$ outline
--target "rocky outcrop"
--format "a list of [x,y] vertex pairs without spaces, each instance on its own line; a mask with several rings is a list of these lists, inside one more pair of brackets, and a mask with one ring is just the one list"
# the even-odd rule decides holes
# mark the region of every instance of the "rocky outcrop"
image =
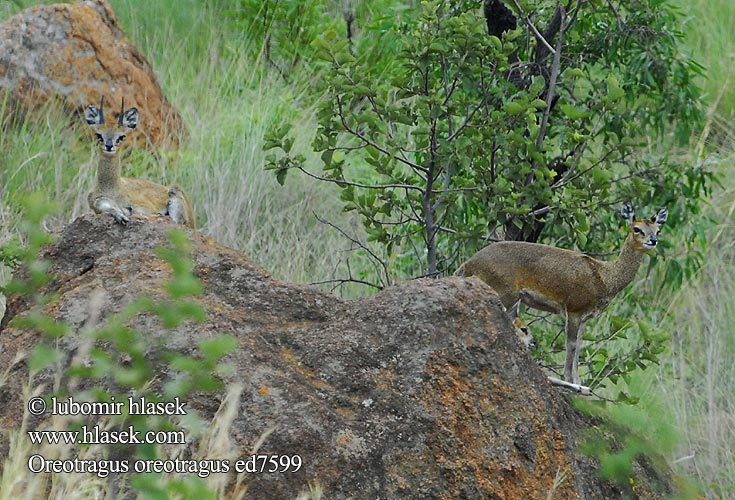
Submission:
[[37,107],[51,99],[60,99],[67,108],[80,110],[88,104],[98,104],[103,93],[111,112],[119,110],[121,97],[125,97],[126,107],[138,106],[145,122],[145,137],[139,133],[135,134],[140,146],[151,147],[176,146],[184,130],[182,118],[163,95],[151,65],[123,33],[107,0],[87,0],[83,2],[32,7],[9,19],[0,26],[0,97],[3,90],[8,93],[15,113],[20,113]]
[[[230,435],[243,457],[267,428],[274,428],[258,452],[301,456],[304,465],[297,473],[248,476],[248,499],[292,498],[318,480],[328,499],[545,499],[551,490],[555,499],[667,498],[673,494],[669,474],[655,472],[643,458],[636,465],[635,489],[624,490],[597,477],[598,465],[580,452],[581,431],[591,425],[570,406],[565,394],[551,385],[517,340],[496,296],[489,287],[474,278],[422,279],[401,283],[363,300],[345,301],[317,290],[278,281],[242,254],[189,231],[195,272],[204,290],[192,299],[207,310],[207,320],[166,330],[146,313],[133,318],[128,325],[153,338],[162,338],[169,349],[188,354],[199,339],[230,332],[237,340],[237,349],[227,357],[235,370],[224,382],[245,385]],[[102,320],[142,295],[159,296],[172,271],[155,250],[170,245],[167,234],[173,226],[164,219],[134,220],[127,226],[116,225],[109,217],[86,215],[70,224],[42,256],[49,261],[51,281],[44,288],[55,297],[44,308],[48,315],[71,324],[71,331],[59,344],[72,356],[81,331],[90,324],[89,303],[102,300]],[[33,301],[23,296],[9,296],[7,315],[0,329],[0,366],[10,366],[18,352],[29,352],[39,340],[39,333],[21,328],[19,320],[28,315]],[[0,429],[17,429],[22,419],[21,385],[28,379],[26,362],[16,362],[0,389]],[[223,396],[208,394],[192,396],[187,403],[211,419]],[[2,434],[2,453],[7,453],[7,433]]]

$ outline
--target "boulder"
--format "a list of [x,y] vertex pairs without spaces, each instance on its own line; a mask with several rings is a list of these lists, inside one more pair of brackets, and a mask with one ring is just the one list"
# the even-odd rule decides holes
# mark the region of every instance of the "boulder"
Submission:
[[9,95],[14,113],[23,113],[51,100],[60,99],[65,107],[80,111],[89,104],[98,104],[103,93],[109,110],[108,121],[120,110],[121,97],[125,98],[126,107],[137,106],[142,113],[144,122],[143,133],[135,133],[139,146],[155,148],[177,146],[184,130],[183,120],[163,94],[150,63],[130,41],[120,27],[107,0],[87,0],[83,2],[38,6],[27,9],[0,24],[0,98],[3,91]]
[[[226,332],[234,336],[238,347],[226,357],[235,370],[222,376],[227,387],[243,387],[229,435],[239,457],[249,457],[259,437],[265,438],[257,453],[300,456],[304,466],[296,473],[247,475],[247,499],[293,498],[318,481],[326,499],[547,499],[570,499],[669,498],[674,492],[670,471],[653,467],[647,458],[636,459],[634,489],[599,479],[599,464],[581,452],[582,434],[593,426],[589,418],[574,410],[566,394],[551,384],[517,339],[494,291],[476,278],[418,279],[397,284],[369,298],[347,301],[313,288],[286,283],[273,277],[243,254],[186,230],[191,243],[194,272],[204,291],[191,299],[205,308],[207,316],[203,322],[187,322],[168,331],[150,314],[139,314],[128,325],[177,352],[191,354],[198,340]],[[51,300],[43,306],[46,314],[71,325],[71,332],[57,342],[68,360],[76,354],[82,333],[140,296],[165,297],[164,286],[173,272],[156,248],[171,246],[167,234],[174,226],[165,219],[134,220],[127,226],[116,225],[110,217],[86,215],[69,224],[41,256],[50,263],[50,281],[43,290]],[[29,353],[42,336],[19,321],[35,307],[32,298],[10,294],[7,314],[0,327],[0,367],[11,367],[0,392],[0,465],[8,452],[8,430],[17,430],[23,419],[22,385],[28,381],[27,361],[17,353]],[[208,393],[189,396],[186,403],[207,420],[213,417],[225,395]],[[53,387],[53,373],[34,378],[34,386]],[[164,368],[159,368],[153,380],[165,380]],[[41,426],[41,420],[30,420],[30,428]]]

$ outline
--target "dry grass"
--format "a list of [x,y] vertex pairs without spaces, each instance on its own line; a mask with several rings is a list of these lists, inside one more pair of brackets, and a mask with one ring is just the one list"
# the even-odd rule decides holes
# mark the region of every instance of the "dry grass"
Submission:
[[[182,140],[182,149],[153,158],[136,151],[123,161],[124,175],[141,176],[161,183],[180,182],[191,195],[201,232],[230,247],[243,250],[272,273],[291,282],[306,283],[328,279],[344,273],[347,244],[335,230],[316,221],[315,213],[361,235],[361,225],[349,214],[343,214],[336,189],[292,174],[284,187],[277,184],[274,173],[265,171],[264,136],[270,128],[287,122],[292,124],[296,151],[303,153],[314,171],[321,169],[309,146],[316,126],[313,95],[303,98],[310,89],[308,81],[287,85],[245,51],[235,48],[227,34],[211,30],[223,22],[191,2],[176,9],[177,16],[156,15],[172,7],[154,2],[145,4],[149,12],[140,12],[140,3],[123,0],[113,2],[123,25],[130,25],[129,33],[152,58],[164,91],[184,117],[190,134]],[[0,244],[19,236],[17,195],[32,190],[41,191],[59,202],[63,212],[47,221],[49,229],[57,229],[88,210],[86,199],[96,173],[96,152],[81,117],[67,117],[50,108],[18,129],[7,129],[0,140],[4,155],[0,172],[0,219],[9,221],[0,228]],[[353,288],[347,294],[368,292]],[[1,268],[0,281],[7,277]],[[181,33],[189,34],[182,42]]]
[[675,470],[695,478],[707,500],[722,500],[735,498],[735,362],[735,243],[735,129],[732,125],[732,118],[735,114],[735,89],[733,85],[735,50],[731,19],[735,16],[735,3],[728,0],[697,0],[689,2],[679,2],[688,19],[685,30],[690,51],[706,68],[706,79],[701,83],[708,95],[708,121],[697,144],[696,153],[717,164],[723,185],[708,202],[703,218],[693,219],[690,224],[699,224],[707,234],[705,266],[682,290],[668,300],[669,315],[661,324],[672,335],[671,354],[648,382],[648,393],[652,399],[662,399],[669,411],[668,417],[675,423],[682,438],[677,455],[671,457]]
[[735,211],[735,184],[719,191],[712,201],[709,214],[717,223],[711,230],[706,263],[696,278],[686,285],[671,301],[669,319],[664,324],[672,336],[671,353],[665,365],[660,368],[650,388],[653,395],[665,394],[671,417],[676,423],[682,439],[675,466],[677,470],[695,478],[709,500],[730,499],[735,495],[735,363],[735,339],[733,325],[735,318]]

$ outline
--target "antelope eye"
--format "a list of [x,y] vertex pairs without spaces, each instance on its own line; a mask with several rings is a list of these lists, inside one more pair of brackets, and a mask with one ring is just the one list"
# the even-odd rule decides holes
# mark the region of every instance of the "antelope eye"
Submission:
[[118,144],[122,142],[126,137],[126,135],[122,134],[124,135],[120,135],[116,140],[116,144]]
[[524,327],[520,329],[522,333],[527,335],[529,332],[529,331],[527,327]]
[[98,140],[100,143],[104,143],[104,139],[102,135],[103,134],[97,133],[95,135]]
[[639,228],[637,227],[636,226],[633,230],[635,234],[641,234],[642,232],[643,231]]

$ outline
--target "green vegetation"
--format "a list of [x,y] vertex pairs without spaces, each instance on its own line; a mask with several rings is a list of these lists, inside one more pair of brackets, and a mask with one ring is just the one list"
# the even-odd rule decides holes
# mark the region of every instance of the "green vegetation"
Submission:
[[[381,24],[384,32],[379,38],[368,28],[357,44],[327,20],[309,47],[322,61],[326,92],[319,107],[313,147],[323,164],[319,172],[310,169],[303,154],[292,151],[296,137],[289,133],[289,124],[279,124],[266,138],[268,169],[275,171],[278,182],[286,183],[294,171],[339,187],[343,210],[357,213],[368,237],[358,243],[376,272],[358,279],[381,289],[398,279],[449,274],[466,258],[492,239],[547,241],[593,253],[615,252],[623,239],[608,228],[619,223],[617,207],[629,199],[651,211],[666,204],[672,212],[698,214],[702,197],[711,190],[712,171],[676,152],[702,126],[699,90],[693,81],[702,68],[679,50],[680,33],[672,28],[679,18],[667,3],[641,1],[618,7],[571,5],[568,10],[552,2],[540,2],[520,16],[516,28],[496,25],[502,9],[496,6],[486,19],[480,2],[426,2],[392,25]],[[654,324],[641,319],[627,327],[621,322],[582,358],[594,388],[657,362],[668,339]],[[701,238],[674,216],[664,231],[680,234],[689,244],[683,257],[672,260],[663,283],[676,287],[701,264]],[[554,336],[555,325],[535,328],[543,339],[538,357],[552,361],[563,339]],[[377,57],[365,40],[392,48]],[[284,18],[273,30],[291,25]]]
[[601,476],[616,483],[624,491],[631,495],[636,487],[636,475],[634,464],[634,459],[656,460],[661,453],[673,451],[676,443],[676,434],[671,424],[666,422],[655,422],[652,415],[643,412],[634,405],[609,405],[605,406],[579,399],[575,402],[578,409],[598,419],[600,425],[586,430],[583,447],[585,453],[598,459],[601,466]]
[[[681,437],[677,451],[669,456],[676,462],[675,469],[694,477],[706,499],[728,499],[735,494],[735,404],[735,339],[732,326],[735,321],[735,249],[732,243],[735,239],[735,137],[732,119],[735,114],[735,89],[733,85],[735,45],[729,20],[735,16],[735,3],[725,0],[678,2],[687,20],[684,27],[690,52],[707,70],[702,85],[706,92],[707,121],[689,161],[711,163],[720,175],[722,185],[710,198],[702,216],[687,222],[706,237],[702,269],[674,295],[653,293],[653,298],[665,311],[657,325],[671,336],[670,351],[659,368],[650,371],[642,378],[649,387],[638,394],[642,401],[663,395],[665,408],[657,410],[662,418],[673,422]],[[673,250],[682,252],[677,244]]]
[[[629,199],[697,211],[700,198],[708,189],[711,173],[674,155],[659,154],[649,143],[652,136],[669,145],[674,135],[684,144],[700,124],[699,92],[693,80],[701,68],[678,50],[679,33],[670,28],[678,18],[664,2],[638,2],[621,8],[556,7],[554,2],[541,2],[520,17],[517,29],[496,26],[503,9],[497,7],[485,17],[481,2],[424,2],[380,38],[380,44],[398,48],[377,59],[372,51],[358,52],[343,33],[326,24],[311,44],[328,64],[324,71],[327,91],[317,117],[320,124],[312,145],[323,161],[322,173],[305,169],[303,155],[293,153],[287,123],[268,136],[267,148],[280,151],[267,159],[281,182],[292,168],[340,187],[344,210],[358,212],[369,238],[370,253],[385,271],[380,285],[391,284],[396,277],[448,274],[489,239],[558,240],[589,252],[608,251],[620,242],[604,230],[616,213],[608,208]],[[671,196],[676,185],[686,191],[687,197]],[[363,39],[377,40],[370,32]],[[536,25],[543,35],[533,35]]]
[[735,4],[726,0],[695,0],[686,2],[679,0],[676,1],[684,15],[683,30],[686,36],[687,45],[692,55],[706,67],[706,77],[701,83],[710,108],[708,136],[726,146],[733,141],[732,119],[735,114],[735,86],[733,82],[735,75],[733,60],[735,56],[730,28],[724,20],[735,14]]
[[[643,213],[669,201],[671,215],[661,239],[663,258],[650,258],[651,265],[586,331],[585,367],[588,379],[608,397],[624,396],[658,419],[641,418],[646,426],[662,421],[672,424],[680,440],[663,450],[675,469],[695,479],[708,499],[727,499],[735,495],[735,369],[734,304],[735,151],[732,25],[735,5],[728,0],[680,2],[685,49],[703,68],[703,123],[692,119],[690,70],[697,68],[683,55],[657,46],[654,60],[570,61],[563,92],[579,101],[554,111],[548,135],[554,145],[536,149],[537,115],[545,109],[532,93],[538,78],[516,95],[501,81],[494,105],[516,117],[499,124],[503,139],[513,143],[497,166],[538,164],[551,171],[555,156],[584,146],[587,167],[604,158],[589,180],[575,179],[563,193],[548,192],[552,177],[524,187],[521,169],[507,185],[491,184],[493,197],[464,198],[450,192],[437,204],[448,223],[436,245],[435,269],[446,272],[482,244],[494,221],[526,235],[539,226],[525,214],[548,205],[563,208],[546,219],[539,237],[555,244],[603,253],[619,248],[623,231],[616,231],[617,202],[629,197]],[[155,1],[111,0],[122,27],[150,60],[169,99],[181,113],[190,131],[179,150],[154,158],[133,154],[131,172],[164,182],[179,181],[192,195],[202,232],[230,247],[242,249],[278,277],[300,283],[345,279],[379,284],[432,271],[421,223],[425,218],[415,200],[381,191],[372,194],[338,184],[330,185],[283,168],[298,167],[322,177],[374,183],[386,179],[417,183],[417,173],[395,167],[395,156],[350,150],[359,142],[334,120],[337,96],[349,103],[348,119],[382,139],[392,120],[371,118],[369,110],[390,111],[392,89],[411,90],[417,83],[400,79],[403,63],[422,48],[410,45],[411,36],[457,36],[459,26],[419,26],[416,1],[398,10],[390,0],[354,1],[352,18],[335,1],[296,2],[200,0]],[[44,221],[45,228],[56,229],[87,210],[86,197],[95,174],[95,154],[80,115],[75,121],[48,107],[20,124],[2,123],[0,133],[0,283],[8,282],[10,266],[36,245],[23,228],[22,192],[39,191],[62,208]],[[430,96],[415,92],[406,96],[416,121],[398,124],[394,153],[408,137],[417,142],[402,146],[422,151],[419,166],[434,153],[415,133],[437,119],[446,126],[459,107],[483,90],[470,79],[457,105],[433,106]],[[502,65],[510,55],[508,47],[521,48],[520,58],[528,57],[532,41],[523,29],[499,46],[488,37],[482,44]],[[599,23],[568,34],[580,53],[598,51],[609,42]],[[478,144],[494,132],[473,129],[452,146],[451,156],[472,161],[483,156]],[[665,2],[634,2],[650,22],[663,22],[674,36],[678,26]],[[531,325],[542,352],[558,350],[564,338],[553,339],[560,327],[540,318]],[[442,87],[441,60],[459,56],[437,42],[426,55],[435,88]],[[658,92],[659,106],[641,106],[642,89],[663,73],[680,80]],[[477,2],[456,1],[470,35],[479,37]],[[716,172],[723,185],[710,194],[700,214],[697,201],[708,172]],[[0,1],[0,20],[38,1]],[[459,179],[469,185],[481,176],[481,165],[463,165]],[[337,289],[347,296],[369,293],[370,289],[351,283]],[[388,216],[404,213],[412,220],[406,225],[391,225]],[[599,112],[610,120],[602,129],[591,126]],[[340,48],[350,18],[352,38]],[[546,7],[534,20],[549,19],[551,2]],[[610,182],[633,174],[631,184]],[[280,176],[262,170],[269,162]],[[604,156],[606,144],[617,157]],[[350,86],[349,79],[361,78],[360,85]],[[593,192],[589,205],[580,201]]]
[[[1,291],[25,295],[34,301],[34,311],[14,322],[14,326],[42,332],[42,340],[28,355],[29,378],[25,390],[36,390],[37,385],[45,386],[49,379],[65,380],[54,388],[52,393],[41,395],[49,402],[53,396],[65,401],[70,397],[79,402],[90,401],[105,403],[124,401],[130,396],[153,403],[183,400],[195,392],[222,391],[223,385],[220,378],[228,369],[221,359],[236,347],[236,340],[228,335],[202,339],[194,355],[184,355],[168,350],[165,343],[166,334],[152,337],[127,326],[130,320],[144,313],[155,314],[164,329],[172,329],[186,321],[202,321],[205,316],[204,309],[189,299],[201,292],[198,280],[193,276],[188,237],[180,231],[172,231],[170,247],[159,249],[159,256],[169,264],[173,274],[164,288],[167,292],[167,298],[140,297],[133,300],[119,312],[107,318],[103,325],[83,329],[75,339],[79,346],[71,351],[57,346],[72,330],[69,325],[55,320],[43,312],[43,305],[53,299],[37,292],[48,280],[48,263],[39,259],[40,249],[52,239],[43,228],[42,221],[54,208],[41,194],[35,193],[21,201],[24,250],[13,253],[12,261],[29,270],[24,279],[15,276]],[[47,480],[58,496],[66,498],[88,498],[92,495],[109,494],[110,483],[102,481],[116,466],[106,464],[125,462],[128,466],[136,460],[167,459],[171,450],[158,444],[70,446],[44,442],[35,448],[25,434],[30,415],[26,411],[21,428],[11,438],[11,450],[0,477],[0,499],[21,498],[40,498]],[[128,414],[128,407],[121,414],[82,418],[53,416],[51,428],[72,431],[92,428],[125,430],[131,426],[142,435],[149,431],[168,434],[179,443],[195,441],[202,444],[193,453],[199,461],[221,459],[224,450],[208,450],[208,424],[192,412],[183,416]],[[134,475],[120,481],[117,486],[121,492],[133,491],[145,498],[222,498],[224,486],[210,488],[202,475],[147,473]],[[29,470],[27,458],[36,452],[47,458],[93,461],[102,465],[85,476],[81,490],[75,474],[51,474],[46,478]],[[234,417],[234,411],[222,411],[212,425],[217,428],[230,426]],[[231,406],[237,404],[237,397],[224,398]],[[101,306],[92,298],[89,305],[92,310]],[[0,381],[1,386],[12,366],[8,366]],[[89,313],[93,317],[100,315],[98,311]]]

